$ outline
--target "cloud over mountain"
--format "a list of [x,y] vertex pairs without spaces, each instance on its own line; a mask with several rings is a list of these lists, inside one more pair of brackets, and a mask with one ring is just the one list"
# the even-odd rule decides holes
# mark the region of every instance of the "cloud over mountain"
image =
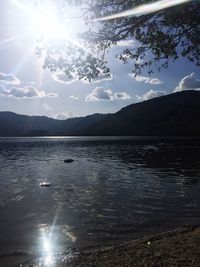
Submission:
[[151,90],[147,92],[141,96],[136,95],[137,99],[140,101],[144,101],[157,97],[161,96],[166,95],[166,92],[164,91],[160,91],[152,90],[151,88]]
[[90,102],[104,101],[109,100],[109,101],[117,99],[118,100],[129,100],[131,97],[127,94],[129,93],[123,92],[113,93],[111,89],[106,89],[101,87],[97,87],[85,98],[86,102],[92,101]]
[[195,90],[200,89],[200,80],[195,77],[195,73],[191,73],[191,74],[186,76],[180,81],[178,85],[175,89],[174,92],[178,92],[186,90],[197,89]]
[[114,99],[113,96],[112,90],[108,89],[105,89],[100,87],[96,87],[86,98],[86,102],[91,101],[93,102],[103,100],[112,100]]
[[33,86],[17,87],[12,87],[7,89],[5,86],[1,85],[0,88],[0,95],[4,96],[5,97],[11,97],[19,99],[24,98],[35,98],[52,97],[56,97],[57,95],[53,93],[51,93],[47,94],[44,90],[40,91],[34,87]]
[[131,96],[126,92],[118,92],[120,93],[116,93],[114,94],[115,98],[116,99],[123,100],[127,100],[131,99]]
[[73,113],[71,112],[64,112],[57,114],[53,117],[56,119],[61,120],[65,120],[69,118],[73,118]]
[[9,74],[1,73],[0,74],[0,95],[6,97],[10,97],[18,99],[31,98],[38,98],[53,97],[57,97],[57,94],[53,93],[47,93],[43,90],[37,89],[33,82],[31,83],[30,81],[29,85],[23,84],[22,83],[16,76],[10,73]]

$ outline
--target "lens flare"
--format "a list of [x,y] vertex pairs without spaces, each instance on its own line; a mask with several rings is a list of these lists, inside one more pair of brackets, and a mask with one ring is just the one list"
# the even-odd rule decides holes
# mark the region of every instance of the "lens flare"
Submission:
[[36,13],[32,15],[32,30],[34,33],[34,34],[42,37],[47,40],[54,39],[65,39],[67,35],[67,33],[65,27],[59,21],[58,17],[52,12],[48,11],[49,12],[42,12],[38,14]]
[[28,1],[24,1],[12,0],[13,4],[19,8],[21,10],[27,15],[27,22],[29,35],[33,36],[36,39],[42,39],[48,42],[49,41],[53,39],[54,40],[66,40],[69,33],[69,28],[67,24],[66,26],[66,21],[64,21],[62,17],[62,20],[60,15],[61,15],[59,11],[53,3],[54,2],[49,1],[45,2],[45,4],[38,6],[36,6],[32,3]]
[[155,3],[141,5],[135,8],[127,10],[126,11],[111,15],[95,19],[94,21],[104,21],[116,19],[131,16],[137,16],[146,15],[155,12],[163,10],[171,7],[185,3],[190,1],[192,0],[160,0],[162,1],[153,2]]
[[8,45],[11,43],[13,43],[13,42],[18,40],[19,39],[20,40],[23,36],[24,38],[25,34],[19,34],[21,35],[14,36],[7,39],[3,40],[0,41],[0,47]]

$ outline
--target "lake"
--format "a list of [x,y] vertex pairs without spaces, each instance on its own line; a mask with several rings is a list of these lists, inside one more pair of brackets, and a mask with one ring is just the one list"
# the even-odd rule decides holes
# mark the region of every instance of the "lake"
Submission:
[[[7,257],[12,257],[36,255],[41,258],[45,255],[55,254],[66,259],[71,252],[71,248],[79,249],[107,245],[117,242],[122,242],[189,224],[200,224],[200,139],[168,138],[144,138],[96,137],[92,138],[82,137],[51,138],[0,138],[0,259],[0,263]],[[41,182],[48,182],[52,185],[48,187],[40,187]],[[64,159],[73,158],[73,163],[64,163]]]

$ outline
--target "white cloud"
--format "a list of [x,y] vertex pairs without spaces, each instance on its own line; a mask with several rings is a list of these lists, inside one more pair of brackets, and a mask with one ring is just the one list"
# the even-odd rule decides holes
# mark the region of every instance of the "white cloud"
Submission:
[[1,86],[0,89],[0,93],[2,96],[9,97],[18,98],[16,99],[25,98],[35,98],[52,97],[56,97],[57,95],[53,93],[49,93],[48,95],[45,91],[40,91],[34,87],[33,86],[17,87],[12,87],[8,89],[7,89],[3,86]]
[[45,110],[49,110],[49,111],[53,109],[46,103],[45,102],[42,106]]
[[0,73],[0,95],[1,95],[5,97],[11,97],[19,99],[22,98],[33,98],[52,97],[57,97],[57,94],[53,93],[47,93],[43,90],[39,90],[34,86],[34,82],[29,83],[29,85],[27,86],[19,86],[21,83],[21,81],[16,77],[12,74],[10,74]]
[[115,99],[124,100],[130,100],[131,98],[131,96],[126,92],[119,92],[121,93],[116,93],[114,94],[115,98]]
[[86,102],[92,101],[90,102],[105,101],[111,101],[115,99],[120,100],[127,100],[131,98],[126,92],[123,92],[113,93],[111,89],[106,89],[101,87],[97,87],[85,98]]
[[55,81],[62,84],[70,84],[76,81],[77,79],[72,77],[71,80],[65,73],[59,72],[55,72],[52,76],[54,81]]
[[166,92],[165,91],[161,91],[151,90],[147,92],[141,96],[136,95],[137,99],[140,101],[144,101],[157,97],[161,96],[166,95]]
[[19,85],[21,83],[19,79],[12,74],[10,74],[0,73],[0,82],[2,82],[6,84],[13,85]]
[[56,119],[61,120],[65,120],[71,118],[73,118],[73,113],[71,112],[64,112],[57,114],[53,117]]
[[200,90],[200,80],[195,77],[195,73],[191,73],[191,74],[186,76],[181,80],[176,88],[175,88],[174,92],[178,92],[186,90],[197,89],[195,90]]
[[109,89],[105,89],[100,87],[96,87],[86,98],[86,102],[90,101],[94,102],[102,100],[112,100],[114,99],[112,91]]
[[129,74],[129,76],[133,79],[138,82],[143,82],[148,84],[157,85],[163,84],[163,82],[157,78],[151,78],[147,76],[142,76],[140,75],[134,76],[134,74]]
[[72,95],[68,97],[74,100],[78,100],[79,98],[79,97]]

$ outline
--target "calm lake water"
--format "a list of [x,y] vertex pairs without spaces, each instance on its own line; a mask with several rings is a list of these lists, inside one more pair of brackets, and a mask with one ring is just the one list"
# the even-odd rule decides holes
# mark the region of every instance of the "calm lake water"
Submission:
[[[0,262],[7,256],[21,255],[24,253],[28,255],[37,254],[64,253],[71,248],[82,248],[100,246],[136,238],[187,224],[200,224],[200,139],[108,138],[0,138]],[[41,187],[40,182],[51,182],[51,187]],[[67,158],[73,158],[74,162],[67,164],[63,162]]]

